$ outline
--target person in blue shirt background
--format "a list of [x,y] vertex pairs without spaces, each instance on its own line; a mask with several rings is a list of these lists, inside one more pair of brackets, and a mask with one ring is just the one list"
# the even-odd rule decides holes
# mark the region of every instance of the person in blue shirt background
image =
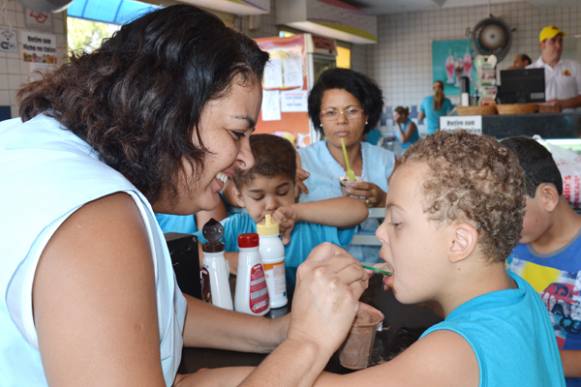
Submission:
[[393,120],[396,127],[396,137],[400,143],[402,150],[406,150],[410,145],[418,141],[420,138],[417,126],[409,117],[409,109],[403,106],[399,106],[394,109],[394,113]]
[[425,97],[420,104],[420,111],[418,115],[418,123],[422,124],[425,117],[427,120],[426,132],[428,135],[434,133],[439,130],[440,125],[439,121],[440,117],[448,114],[453,110],[454,106],[450,100],[444,95],[444,83],[440,80],[436,80],[433,85],[434,95]]
[[[227,254],[238,251],[237,240],[239,234],[256,232],[256,224],[264,220],[266,214],[271,214],[274,220],[278,223],[285,248],[285,263],[288,291],[291,295],[297,268],[307,257],[313,248],[324,242],[330,242],[343,247],[349,245],[354,234],[356,226],[367,217],[368,211],[366,205],[359,200],[345,197],[296,204],[296,178],[297,166],[296,151],[290,142],[278,136],[267,134],[257,134],[250,137],[250,144],[255,160],[255,165],[248,170],[236,172],[233,178],[233,198],[240,207],[244,207],[246,211],[234,214],[223,220],[224,230],[224,240],[226,255],[232,268],[237,264],[237,254]],[[205,239],[199,230],[195,235],[204,243]]]

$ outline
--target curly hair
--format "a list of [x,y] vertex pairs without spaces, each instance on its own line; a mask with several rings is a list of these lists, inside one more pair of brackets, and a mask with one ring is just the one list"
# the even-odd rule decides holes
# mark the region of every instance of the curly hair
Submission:
[[256,175],[267,177],[271,177],[280,176],[287,177],[294,182],[296,177],[297,164],[296,159],[296,151],[290,141],[281,137],[270,134],[255,134],[250,137],[250,145],[255,161],[253,167],[244,171],[240,170],[236,170],[233,179],[238,189],[252,181]]
[[479,233],[479,244],[482,252],[492,261],[504,261],[520,238],[522,227],[525,203],[523,172],[515,155],[493,138],[488,136],[471,134],[464,131],[452,132],[440,131],[412,145],[401,159],[400,164],[412,161],[423,161],[430,170],[423,183],[424,203],[424,211],[431,220],[442,222],[452,222],[456,220],[466,220],[474,223]]
[[383,98],[382,91],[374,81],[365,75],[349,69],[339,68],[327,69],[322,73],[310,92],[308,99],[308,110],[310,118],[316,130],[321,134],[324,134],[321,127],[320,116],[321,104],[325,91],[332,89],[341,89],[346,91],[353,95],[361,104],[368,118],[364,130],[364,134],[368,133],[372,128],[376,127],[381,115],[383,107]]
[[[260,82],[268,54],[260,50],[253,40],[229,28],[216,16],[189,5],[177,5],[154,11],[124,26],[94,52],[71,57],[70,61],[42,79],[24,86],[19,92],[21,118],[25,121],[41,113],[50,115],[93,147],[104,162],[120,172],[130,181],[152,202],[159,198],[163,188],[176,196],[179,173],[184,173],[182,160],[188,161],[198,177],[207,151],[200,139],[199,124],[202,111],[208,101],[227,95],[234,77],[240,76],[244,84]],[[193,145],[193,135],[198,139],[200,146]]]

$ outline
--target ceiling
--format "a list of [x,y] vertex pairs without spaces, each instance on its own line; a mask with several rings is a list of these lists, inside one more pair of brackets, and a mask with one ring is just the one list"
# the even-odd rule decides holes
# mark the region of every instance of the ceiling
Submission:
[[366,13],[377,15],[392,13],[397,13],[417,11],[426,11],[458,7],[478,6],[499,4],[513,2],[525,2],[535,6],[541,6],[545,7],[558,6],[573,5],[577,4],[577,0],[344,0],[345,2],[350,3],[359,7]]

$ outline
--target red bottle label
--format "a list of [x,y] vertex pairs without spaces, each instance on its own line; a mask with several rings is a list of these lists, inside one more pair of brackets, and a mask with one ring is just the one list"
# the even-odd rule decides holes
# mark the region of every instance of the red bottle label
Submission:
[[265,275],[262,264],[256,264],[251,268],[250,275],[249,304],[251,312],[259,314],[265,311],[269,308],[269,299]]

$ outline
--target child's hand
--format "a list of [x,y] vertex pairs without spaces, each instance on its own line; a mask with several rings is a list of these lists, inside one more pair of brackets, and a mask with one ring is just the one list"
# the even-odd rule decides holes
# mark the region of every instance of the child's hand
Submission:
[[282,238],[283,244],[287,245],[290,241],[290,237],[296,221],[297,216],[292,206],[283,206],[276,209],[272,215],[274,221],[279,224],[279,231]]

